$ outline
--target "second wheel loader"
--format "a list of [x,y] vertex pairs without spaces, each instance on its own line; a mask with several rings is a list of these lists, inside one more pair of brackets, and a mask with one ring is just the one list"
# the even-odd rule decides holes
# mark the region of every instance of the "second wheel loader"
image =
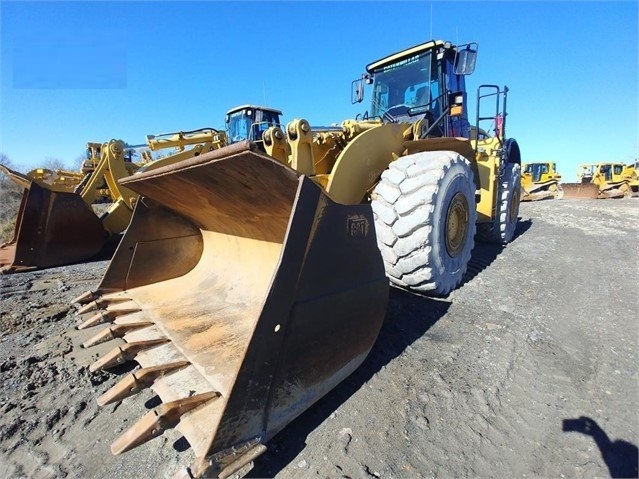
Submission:
[[94,371],[134,361],[140,366],[99,397],[100,405],[117,402],[151,387],[164,403],[148,413],[111,445],[112,453],[120,454],[176,426],[191,445],[196,458],[180,477],[242,477],[272,437],[357,368],[367,356],[380,330],[387,306],[389,283],[419,294],[445,295],[458,286],[466,269],[475,237],[505,245],[513,238],[517,224],[520,193],[520,152],[516,141],[506,137],[506,88],[486,84],[478,88],[476,124],[491,122],[494,134],[471,140],[464,78],[474,70],[477,44],[457,46],[441,41],[430,41],[369,63],[364,76],[353,83],[354,101],[362,101],[365,83],[373,86],[371,110],[359,119],[343,121],[340,128],[315,133],[305,119],[292,120],[284,130],[274,125],[262,134],[264,149],[248,140],[166,167],[125,178],[120,183],[141,195],[131,222],[98,288],[77,298],[84,320],[79,329],[95,329],[85,346],[114,340],[114,349],[89,367]]
[[[126,144],[116,139],[104,144],[87,143],[87,158],[80,171],[72,175],[67,172],[36,169],[25,176],[0,165],[0,171],[4,171],[14,182],[25,188],[21,206],[16,219],[15,236],[11,241],[0,246],[0,272],[13,272],[62,265],[85,260],[97,254],[112,236],[121,232],[127,227],[138,195],[118,183],[119,179],[135,173],[150,170],[200,155],[224,146],[228,143],[226,133],[211,128],[147,136],[148,149],[142,152],[142,163],[132,163]],[[233,139],[231,143],[246,140],[260,142],[263,131],[269,127],[279,125],[281,111],[264,106],[244,105],[231,109],[227,114],[228,133]],[[108,211],[98,218],[90,205],[101,200],[113,203]],[[175,149],[171,154],[160,158],[154,158],[152,152]]]
[[[87,152],[91,155],[83,166],[84,177],[69,192],[69,186],[58,182],[48,182],[37,176],[27,176],[0,165],[0,171],[25,189],[16,219],[13,240],[0,245],[0,274],[68,264],[88,259],[99,253],[113,235],[120,233],[127,227],[138,195],[118,183],[118,179],[128,176],[137,171],[151,169],[218,148],[226,144],[226,136],[214,129],[203,129],[172,140],[167,140],[159,147],[171,147],[177,145],[196,145],[185,152],[178,153],[144,165],[131,163],[125,143],[119,140],[111,140],[105,144],[89,143]],[[91,205],[105,196],[112,204],[102,216],[95,215]],[[152,149],[157,141],[149,138],[149,145]]]
[[280,126],[280,121],[281,111],[269,107],[247,104],[233,108],[226,113],[226,130],[230,143],[236,143],[246,140],[257,142],[262,141],[262,135],[269,127],[276,126]]

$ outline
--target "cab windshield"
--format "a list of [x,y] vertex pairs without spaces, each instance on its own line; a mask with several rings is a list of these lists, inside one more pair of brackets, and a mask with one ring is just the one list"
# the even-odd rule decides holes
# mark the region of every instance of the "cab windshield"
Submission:
[[279,126],[279,113],[265,110],[246,109],[241,111],[235,112],[229,115],[227,126],[227,132],[231,143],[234,143],[245,140],[258,141],[262,139],[262,133],[272,126]]
[[433,64],[431,52],[425,52],[379,68],[373,72],[374,77],[373,94],[371,110],[371,116],[384,117],[385,114],[394,117],[406,115],[410,107],[427,106],[435,118],[439,117],[441,110],[440,88],[437,67]]
[[275,126],[280,126],[279,113],[273,112],[266,110],[261,110],[261,119],[253,124],[251,128],[251,135],[249,139],[256,141],[262,140],[262,136],[265,131],[270,127]]
[[248,139],[253,121],[251,117],[247,115],[245,110],[235,112],[229,115],[229,120],[227,126],[228,137],[229,137],[231,143],[233,143]]

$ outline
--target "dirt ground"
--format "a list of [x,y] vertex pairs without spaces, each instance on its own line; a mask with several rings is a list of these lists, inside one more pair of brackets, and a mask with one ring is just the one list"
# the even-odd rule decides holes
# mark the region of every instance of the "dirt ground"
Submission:
[[[531,477],[636,477],[639,418],[638,343],[639,292],[638,249],[639,199],[551,201],[522,204],[516,239],[505,248],[477,245],[464,285],[443,300],[426,299],[393,290],[384,326],[372,352],[357,371],[272,440],[248,477],[305,478]],[[112,345],[84,350],[79,345],[95,332],[74,330],[79,319],[70,300],[97,285],[108,261],[96,262],[0,277],[0,478],[168,478],[194,458],[188,444],[175,429],[121,456],[112,456],[108,445],[159,400],[151,391],[99,409],[94,399],[116,382],[117,375],[109,372],[89,373],[88,364]]]

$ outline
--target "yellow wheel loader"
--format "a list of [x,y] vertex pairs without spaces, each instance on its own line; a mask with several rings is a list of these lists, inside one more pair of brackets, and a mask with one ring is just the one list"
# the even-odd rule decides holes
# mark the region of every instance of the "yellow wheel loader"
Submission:
[[[45,168],[36,168],[30,171],[25,176],[41,184],[43,183],[52,187],[54,191],[74,192],[78,192],[82,191],[83,181],[86,182],[99,163],[101,155],[100,151],[102,144],[100,143],[88,142],[86,148],[86,160],[83,162],[79,171],[74,171],[59,169],[53,170]],[[105,183],[102,193],[106,199],[110,199],[110,193]],[[127,170],[128,174],[132,174],[135,170],[135,165],[129,162]]]
[[249,104],[234,107],[226,113],[226,132],[230,143],[237,143],[246,140],[257,142],[262,141],[262,135],[269,127],[280,126],[280,118],[283,113],[279,110],[268,107]]
[[521,185],[522,189],[521,201],[534,201],[546,199],[561,199],[563,196],[563,189],[560,183],[561,177],[557,172],[555,162],[537,162],[535,163],[526,163],[522,165]]
[[[204,129],[184,134],[174,134],[172,138],[157,140],[150,138],[148,143],[150,148],[196,145],[192,148],[144,165],[134,164],[127,155],[126,145],[121,140],[112,140],[104,144],[88,143],[89,158],[82,168],[84,176],[71,193],[67,185],[58,182],[48,183],[43,179],[27,176],[0,165],[0,171],[25,189],[16,220],[13,240],[0,245],[0,274],[63,265],[88,259],[99,253],[113,235],[120,233],[127,227],[138,195],[116,181],[138,171],[142,171],[179,161],[226,145],[226,135],[213,129]],[[91,205],[99,201],[113,202],[108,210],[98,218]],[[98,153],[101,157],[97,163],[91,160]]]
[[[142,161],[138,164],[131,161],[131,150],[118,140],[103,144],[92,142],[87,144],[87,157],[79,172],[53,171],[39,168],[32,171],[25,176],[0,165],[0,171],[4,171],[12,180],[25,188],[23,200],[16,220],[15,235],[11,241],[0,246],[0,272],[13,272],[62,265],[85,260],[100,252],[107,240],[127,227],[137,195],[117,183],[118,179],[129,175],[187,159],[226,145],[229,141],[224,133],[211,128],[146,136],[148,149],[141,153]],[[260,143],[262,133],[269,127],[279,125],[282,112],[265,106],[243,105],[229,110],[226,117],[227,131],[233,142],[251,140]],[[114,204],[100,219],[93,213],[90,205],[97,202],[110,202]],[[171,155],[155,159],[152,153],[170,148],[176,149]]]
[[[97,168],[101,168],[101,162],[103,157],[102,152],[103,144],[98,142],[88,142],[86,146],[86,159],[82,164],[80,169],[81,179],[73,190],[74,193],[81,194],[89,182],[95,181],[96,176],[95,172]],[[112,192],[107,182],[105,176],[100,183],[95,183],[95,192],[92,198],[93,203],[108,203],[117,201],[117,191]],[[124,150],[122,157],[127,175],[134,174],[141,165],[132,161],[132,156],[134,151],[133,147],[127,146]]]
[[100,405],[117,402],[151,387],[164,403],[148,413],[111,445],[117,455],[162,434],[165,429],[176,427],[190,443],[196,458],[180,477],[242,477],[273,436],[355,370],[367,356],[379,332],[387,306],[389,282],[413,292],[444,295],[460,284],[476,237],[503,244],[511,240],[517,223],[520,192],[520,153],[516,140],[506,138],[506,88],[486,84],[478,88],[476,124],[491,122],[494,133],[471,141],[464,76],[473,72],[478,45],[455,46],[448,42],[429,41],[369,64],[363,77],[353,82],[354,103],[362,101],[365,83],[373,86],[371,111],[336,128],[315,132],[305,119],[292,120],[284,130],[273,125],[262,133],[264,151],[252,141],[237,143],[189,160],[120,180],[122,185],[141,195],[129,226],[98,288],[77,298],[83,320],[80,329],[96,328],[84,346],[113,340],[116,347],[89,367],[94,371],[133,361],[140,365],[99,398]]
[[50,185],[61,191],[73,192],[82,179],[83,177],[82,173],[73,171],[59,169],[53,170],[45,168],[35,168],[27,173],[27,177],[33,180]]

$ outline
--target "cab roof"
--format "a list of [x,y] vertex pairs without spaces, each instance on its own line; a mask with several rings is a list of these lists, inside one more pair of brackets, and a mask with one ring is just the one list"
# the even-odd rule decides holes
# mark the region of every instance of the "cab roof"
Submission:
[[279,110],[264,106],[255,105],[249,104],[238,106],[231,109],[226,113],[228,115],[240,111],[247,109],[260,110],[274,113],[280,115],[284,114]]
[[390,55],[367,65],[366,70],[369,73],[378,68],[401,60],[435,48],[444,45],[444,41],[438,40],[432,40],[425,43],[420,44],[401,51]]

